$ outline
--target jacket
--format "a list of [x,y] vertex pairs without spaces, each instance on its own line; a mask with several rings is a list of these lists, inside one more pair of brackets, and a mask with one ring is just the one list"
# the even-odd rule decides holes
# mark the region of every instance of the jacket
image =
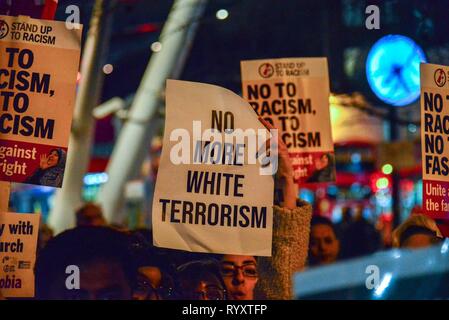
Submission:
[[308,252],[310,229],[310,224],[312,213],[312,209],[311,205],[304,201],[298,200],[297,207],[293,210],[288,209],[277,206],[274,206],[273,217],[273,232],[272,257],[258,257],[259,279],[256,288],[256,298],[265,298],[271,300],[291,300],[293,297],[293,274],[304,269],[306,263]]

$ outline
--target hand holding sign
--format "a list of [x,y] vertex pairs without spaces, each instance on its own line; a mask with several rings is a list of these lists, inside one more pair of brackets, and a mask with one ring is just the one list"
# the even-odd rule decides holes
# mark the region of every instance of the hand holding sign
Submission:
[[[278,150],[278,170],[276,174],[276,179],[280,182],[283,195],[283,205],[285,208],[292,209],[296,208],[297,186],[294,182],[294,171],[287,147],[280,137],[278,135],[277,144],[277,148],[274,148],[274,150]],[[276,129],[272,124],[260,117],[259,116],[259,121],[269,130]],[[269,142],[266,143],[269,145]]]
[[[275,176],[279,179],[292,180],[294,177],[294,172],[292,164],[288,154],[288,149],[282,140],[278,135],[277,144],[277,148],[274,148],[274,150],[278,150],[279,165],[278,170]],[[276,129],[271,123],[265,120],[261,117],[259,117],[259,121],[269,130]],[[271,143],[268,139],[267,146]]]

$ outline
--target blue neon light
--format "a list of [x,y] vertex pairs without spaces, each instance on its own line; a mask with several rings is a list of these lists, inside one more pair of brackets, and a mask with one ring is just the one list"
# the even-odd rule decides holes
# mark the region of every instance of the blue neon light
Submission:
[[366,64],[366,72],[368,81],[371,88],[379,99],[388,104],[395,106],[405,106],[415,101],[420,96],[420,79],[419,68],[421,62],[426,62],[426,58],[424,52],[414,41],[407,37],[399,35],[389,35],[382,38],[375,43],[369,52]]

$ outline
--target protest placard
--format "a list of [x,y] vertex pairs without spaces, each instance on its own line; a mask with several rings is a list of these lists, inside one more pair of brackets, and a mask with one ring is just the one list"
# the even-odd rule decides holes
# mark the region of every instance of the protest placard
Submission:
[[34,297],[34,266],[36,258],[37,238],[38,238],[40,214],[22,214],[16,213],[0,212],[0,265],[1,269],[0,278],[0,292],[3,297]]
[[449,67],[445,66],[430,64],[421,64],[420,68],[421,88],[421,137],[422,159],[423,181],[423,207],[426,214],[435,219],[445,219],[449,218],[449,161],[448,157],[449,143]]
[[[266,142],[270,134],[259,121],[257,115],[243,99],[230,91],[220,87],[205,84],[181,81],[168,80],[166,92],[166,118],[162,152],[153,201],[153,237],[155,246],[189,251],[264,256],[271,256],[272,226],[273,185],[272,175],[277,169],[276,164],[271,168],[260,158],[266,149]],[[270,161],[277,161],[276,156]]]
[[80,53],[81,27],[68,30],[64,22],[33,19],[21,16],[17,17],[0,16],[0,96],[0,180],[58,187],[62,186],[66,155],[74,104]]
[[10,190],[10,183],[8,182],[1,182],[0,180],[0,212],[3,212],[8,211],[9,202]]
[[288,148],[295,172],[295,182],[300,185],[307,183],[318,183],[335,181],[335,159],[331,128],[329,104],[329,84],[327,62],[326,58],[286,58],[282,59],[256,60],[241,61],[243,96],[260,116],[271,123],[280,130],[281,137]]

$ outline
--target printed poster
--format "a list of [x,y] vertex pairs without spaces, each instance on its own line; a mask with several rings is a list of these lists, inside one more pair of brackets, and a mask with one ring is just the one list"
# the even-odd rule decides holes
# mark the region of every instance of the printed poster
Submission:
[[282,139],[288,148],[295,172],[295,182],[299,185],[307,183],[335,182],[335,160],[330,118],[329,97],[330,92],[327,62],[326,58],[285,58],[281,59],[257,60],[241,61],[243,96],[260,116],[275,126],[280,132]]
[[0,87],[0,181],[18,182],[55,187],[61,187],[64,174],[68,142],[75,99],[76,84],[80,57],[81,27],[69,30],[64,22],[33,19],[26,17],[0,16]]
[[430,64],[421,64],[420,68],[421,86],[421,137],[422,159],[423,181],[423,206],[424,212],[434,219],[449,219],[449,161],[448,157],[449,145],[449,67],[445,66]]
[[37,242],[39,230],[40,214],[29,214],[0,212],[0,265],[2,272],[0,272],[0,292],[3,297],[34,297],[35,293],[35,287],[34,268],[36,257]]
[[265,152],[270,132],[259,122],[258,117],[249,104],[240,97],[229,90],[216,86],[206,84],[182,81],[168,80],[166,92],[166,118],[162,152],[153,202],[153,237],[155,246],[197,252],[265,256],[271,256],[272,231],[273,175],[277,168],[277,157],[269,158]]

